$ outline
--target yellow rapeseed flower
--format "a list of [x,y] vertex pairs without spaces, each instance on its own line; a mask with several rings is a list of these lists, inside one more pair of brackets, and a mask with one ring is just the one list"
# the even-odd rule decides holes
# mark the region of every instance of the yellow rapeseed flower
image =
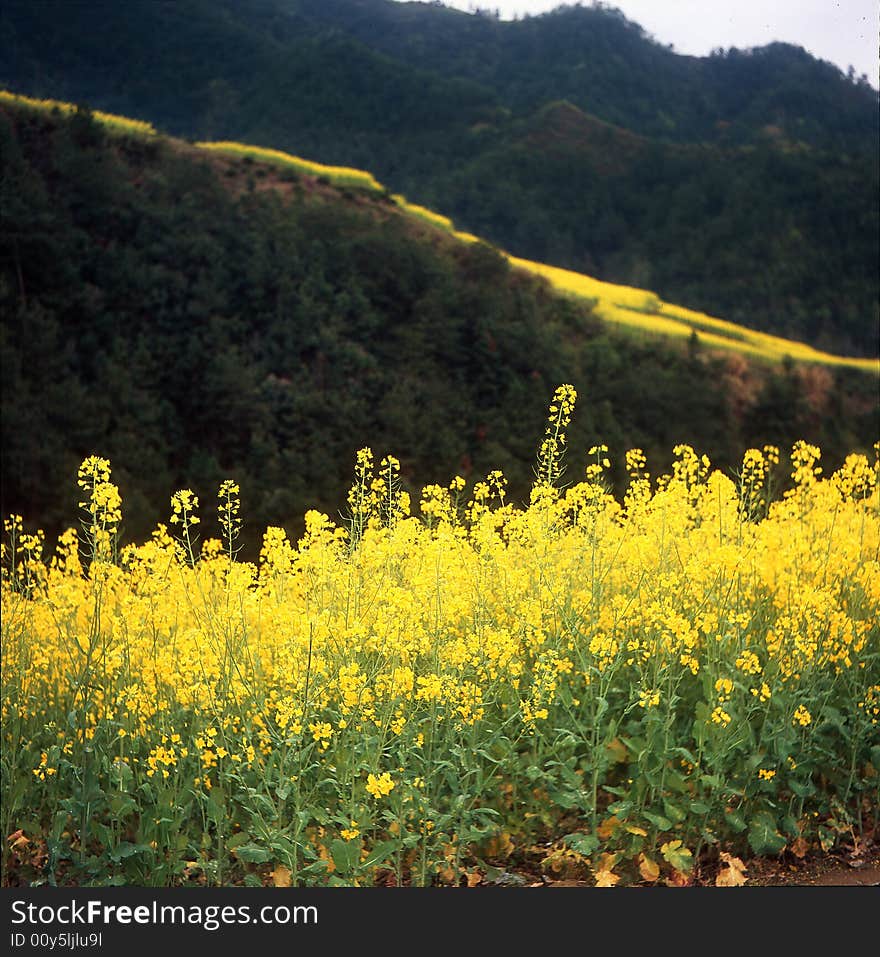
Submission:
[[374,798],[378,799],[390,793],[396,785],[388,772],[384,772],[378,776],[372,773],[369,774],[366,785],[366,789]]

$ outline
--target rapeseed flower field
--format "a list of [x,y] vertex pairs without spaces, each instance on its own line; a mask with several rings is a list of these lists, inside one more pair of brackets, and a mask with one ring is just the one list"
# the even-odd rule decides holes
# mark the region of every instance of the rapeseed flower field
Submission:
[[228,141],[200,142],[195,144],[197,148],[227,156],[245,158],[266,162],[297,173],[325,178],[338,187],[356,187],[370,192],[379,193],[383,192],[383,188],[370,173],[354,168],[327,165],[308,160],[276,149],[271,149]]
[[[799,441],[786,457],[773,447],[746,450],[738,475],[724,475],[698,450],[678,445],[671,473],[655,476],[640,449],[623,452],[630,482],[619,501],[605,482],[612,452],[599,444],[575,465],[565,446],[577,392],[566,384],[552,398],[528,504],[509,501],[505,477],[496,470],[470,488],[460,476],[407,495],[396,458],[358,451],[344,521],[310,510],[298,542],[279,527],[266,528],[258,562],[240,561],[237,544],[245,511],[232,478],[213,495],[178,489],[148,542],[119,546],[124,507],[107,459],[89,456],[79,470],[81,522],[61,535],[54,550],[17,515],[6,519],[2,583],[2,799],[6,866],[37,882],[174,886],[193,883],[263,885],[475,884],[496,879],[526,861],[551,877],[574,875],[600,884],[689,883],[705,861],[722,861],[738,881],[750,856],[823,849],[876,823],[880,775],[880,495],[877,460],[855,453],[832,475],[822,473],[820,449]],[[200,537],[201,517],[216,513],[220,537]]]
[[[90,115],[111,134],[124,137],[151,138],[156,136],[157,132],[151,123],[101,111],[96,110]],[[13,93],[6,90],[0,90],[0,104],[6,104],[40,113],[50,113],[54,111],[66,116],[76,114],[77,104],[51,99],[39,99]]]

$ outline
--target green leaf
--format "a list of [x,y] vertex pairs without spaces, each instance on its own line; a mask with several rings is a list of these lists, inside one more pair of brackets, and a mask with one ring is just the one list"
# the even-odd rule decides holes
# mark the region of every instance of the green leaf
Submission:
[[846,734],[845,722],[843,716],[839,710],[833,707],[826,705],[822,712],[821,719],[818,723],[818,728],[832,727]]
[[834,846],[836,840],[836,836],[833,830],[822,825],[817,828],[817,832],[822,850],[826,853]]
[[779,761],[784,761],[797,747],[797,738],[786,728],[785,732],[780,732],[774,739],[774,747],[776,756]]
[[248,789],[247,806],[250,808],[252,816],[259,813],[261,807],[265,813],[273,816],[276,812],[275,806],[271,800],[264,794],[257,793],[254,789]]
[[566,788],[564,789],[554,790],[548,791],[548,796],[552,804],[564,810],[569,810],[579,805],[583,795],[579,792]]
[[808,797],[816,793],[816,786],[809,780],[804,782],[794,781],[790,781],[789,784],[791,791],[799,797],[804,798]]
[[749,822],[748,842],[753,852],[758,855],[772,855],[779,854],[785,847],[787,843],[786,838],[777,831],[775,818],[767,811],[760,811]]
[[209,820],[215,823],[220,824],[224,823],[227,816],[223,792],[215,785],[212,789],[209,797],[207,810]]
[[329,849],[337,872],[341,875],[348,874],[355,870],[360,860],[360,841],[345,841],[341,839],[336,839],[331,842]]
[[687,816],[685,811],[676,805],[664,799],[663,805],[666,816],[673,822],[673,824],[683,821]]
[[227,842],[227,848],[230,850],[234,849],[246,844],[250,841],[250,836],[247,831],[242,831],[232,836]]
[[372,866],[379,865],[390,859],[396,852],[398,845],[398,841],[394,840],[380,842],[370,849],[368,855],[364,861],[364,866]]
[[689,806],[692,813],[700,816],[708,814],[711,810],[709,805],[701,802],[693,801]]
[[235,855],[238,860],[248,863],[267,863],[270,859],[271,855],[268,850],[257,845],[250,844],[235,848]]
[[667,768],[666,772],[665,783],[668,790],[678,794],[682,794],[689,791],[689,784],[688,779],[685,775],[674,769]]
[[596,835],[580,832],[576,832],[566,835],[563,839],[564,843],[575,852],[587,857],[591,856],[598,848],[600,844],[599,840]]
[[734,832],[740,833],[746,830],[748,826],[744,816],[739,810],[730,810],[725,812],[724,816],[726,821]]
[[[626,815],[633,807],[633,802],[628,800],[622,800],[610,804],[607,809],[609,813],[615,816],[622,817]],[[613,791],[609,787],[604,790]],[[614,789],[614,794],[618,789]]]
[[642,816],[657,828],[658,831],[667,831],[671,829],[673,825],[673,822],[667,818],[661,815],[646,811],[642,811]]
[[109,802],[109,806],[114,818],[118,820],[138,809],[138,804],[130,796],[122,794],[117,794],[112,797]]
[[662,782],[664,784],[665,773],[659,768],[646,768],[641,773],[640,777],[637,781],[636,787],[640,782],[646,782],[655,788],[659,788]]
[[663,857],[672,867],[681,872],[686,874],[690,872],[693,867],[693,857],[692,853],[688,848],[684,846],[682,840],[675,840],[661,846],[661,853]]
[[647,744],[645,739],[640,737],[626,737],[620,734],[620,738],[626,746],[630,753],[638,758],[647,750]]
[[96,779],[90,776],[87,782],[78,795],[78,798],[84,803],[91,805],[97,805],[102,803],[105,796],[105,792],[100,787]]
[[109,855],[110,859],[117,863],[125,859],[151,850],[148,846],[135,844],[128,842],[121,842],[117,847],[110,851]]

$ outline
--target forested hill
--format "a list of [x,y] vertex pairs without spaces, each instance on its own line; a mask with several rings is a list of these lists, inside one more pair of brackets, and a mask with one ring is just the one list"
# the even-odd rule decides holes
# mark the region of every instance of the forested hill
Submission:
[[786,43],[698,58],[677,55],[612,8],[571,6],[514,23],[450,10],[439,5],[361,0],[104,0],[83,4],[57,0],[7,0],[0,9],[0,85],[28,95],[65,99],[149,120],[175,135],[201,139],[232,139],[283,149],[321,161],[369,169],[394,191],[453,217],[458,225],[524,257],[586,272],[609,281],[651,288],[663,297],[739,323],[854,355],[877,355],[880,179],[878,175],[878,94],[866,83]]
[[588,304],[563,297],[485,244],[464,242],[397,206],[383,191],[350,185],[151,134],[138,124],[5,102],[0,105],[0,296],[2,381],[2,511],[19,513],[52,536],[76,521],[79,492],[70,478],[86,454],[108,456],[124,497],[124,540],[141,540],[168,515],[170,491],[191,487],[202,501],[209,536],[217,486],[229,476],[240,482],[251,558],[267,524],[300,529],[304,511],[318,506],[336,518],[343,509],[358,447],[398,456],[415,505],[422,485],[462,474],[471,484],[498,467],[510,478],[512,501],[526,498],[549,397],[561,382],[571,382],[582,396],[569,435],[573,479],[583,469],[585,450],[601,441],[611,448],[616,482],[624,481],[623,454],[632,446],[645,449],[653,475],[669,468],[674,445],[688,442],[726,471],[736,471],[745,448],[770,442],[787,449],[799,437],[822,446],[827,470],[852,450],[869,451],[878,434],[875,374],[835,367],[751,360],[740,353],[714,353],[698,344],[620,332],[591,315]]
[[[384,0],[272,0],[275,9],[296,11],[304,20],[323,23],[412,66],[475,81],[492,91],[507,109],[528,113],[545,103],[564,98],[600,118],[644,135],[685,142],[761,140],[770,124],[789,138],[831,148],[864,150],[870,130],[877,131],[876,95],[865,78],[845,77],[835,65],[817,59],[798,46],[778,42],[752,50],[719,49],[709,57],[683,56],[656,42],[645,30],[611,5],[561,4],[552,12],[511,22],[497,20],[489,13],[466,15],[437,4],[391,2]],[[248,0],[233,0],[243,14],[252,6]]]

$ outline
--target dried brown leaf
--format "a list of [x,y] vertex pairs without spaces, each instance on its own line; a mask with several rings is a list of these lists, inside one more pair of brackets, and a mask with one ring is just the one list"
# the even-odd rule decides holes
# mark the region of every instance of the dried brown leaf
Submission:
[[721,852],[720,857],[723,866],[716,877],[715,885],[719,887],[732,887],[744,885],[748,879],[745,875],[746,867],[740,858],[731,856],[725,852]]
[[801,835],[791,843],[790,849],[793,854],[800,859],[804,858],[809,849],[809,844]]
[[508,832],[505,831],[488,839],[485,846],[485,857],[495,859],[506,859],[510,857],[515,850],[515,846]]
[[692,881],[691,877],[687,874],[677,870],[673,869],[672,873],[665,881],[666,885],[672,887],[686,887],[691,885]]
[[643,854],[639,854],[640,863],[639,868],[640,873],[645,881],[654,882],[658,880],[660,873],[659,865],[654,861]]

